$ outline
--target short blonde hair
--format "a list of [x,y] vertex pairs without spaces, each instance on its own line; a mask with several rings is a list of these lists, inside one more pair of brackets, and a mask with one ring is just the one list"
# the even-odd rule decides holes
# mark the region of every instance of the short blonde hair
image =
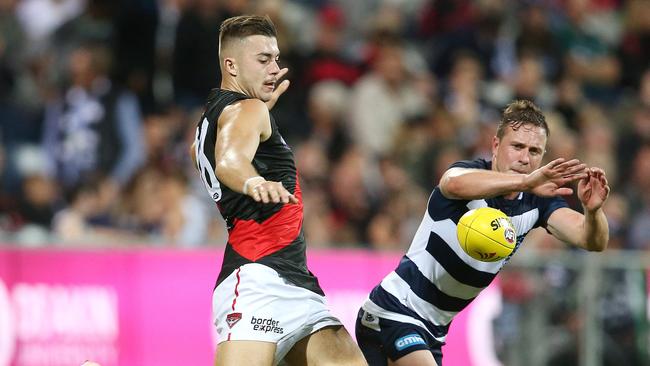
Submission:
[[502,117],[497,128],[496,136],[500,139],[505,135],[506,126],[516,130],[524,124],[531,124],[544,129],[547,137],[548,138],[550,132],[548,125],[542,112],[532,101],[526,100],[516,100],[507,105],[502,114]]

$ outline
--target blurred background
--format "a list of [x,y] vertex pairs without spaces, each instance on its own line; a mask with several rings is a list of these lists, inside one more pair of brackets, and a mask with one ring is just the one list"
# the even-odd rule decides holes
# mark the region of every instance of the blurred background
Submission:
[[[291,85],[273,110],[281,132],[294,151],[304,194],[304,225],[309,248],[398,254],[406,249],[422,217],[429,194],[449,164],[460,159],[491,156],[490,143],[503,106],[516,98],[531,99],[544,110],[551,129],[545,160],[576,157],[606,170],[612,191],[605,208],[609,220],[611,240],[607,253],[593,255],[574,251],[542,232],[534,234],[501,277],[503,308],[494,325],[495,349],[504,365],[648,365],[648,252],[650,248],[650,0],[356,0],[0,0],[0,250],[68,248],[105,251],[135,248],[221,249],[228,237],[223,221],[195,172],[187,153],[209,89],[219,86],[218,31],[222,19],[245,13],[268,14],[277,25],[282,67],[288,67]],[[569,197],[569,205],[580,211],[579,201]],[[534,344],[544,351],[529,352]]]

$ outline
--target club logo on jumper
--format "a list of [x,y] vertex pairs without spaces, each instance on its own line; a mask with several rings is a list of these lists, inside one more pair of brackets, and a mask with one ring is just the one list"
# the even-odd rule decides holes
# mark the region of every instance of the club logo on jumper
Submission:
[[291,150],[291,149],[282,136],[280,134],[280,139],[285,149],[290,150]]
[[251,324],[253,325],[253,330],[262,332],[266,333],[271,332],[279,334],[283,334],[284,331],[282,327],[279,327],[279,321],[274,320],[271,318],[257,318],[253,316],[251,320]]
[[407,348],[417,345],[426,345],[426,343],[422,337],[418,334],[414,333],[413,334],[409,334],[400,338],[395,341],[395,346],[398,351],[401,351]]
[[504,232],[504,236],[507,242],[511,244],[515,243],[516,237],[514,230],[511,228],[506,228]]
[[238,313],[240,312],[236,313],[231,313],[227,315],[226,320],[227,323],[230,329],[231,328],[242,318],[242,313]]
[[379,318],[370,313],[366,311],[364,311],[364,313],[361,318],[361,324],[365,326],[376,331],[381,331],[381,329],[379,323]]

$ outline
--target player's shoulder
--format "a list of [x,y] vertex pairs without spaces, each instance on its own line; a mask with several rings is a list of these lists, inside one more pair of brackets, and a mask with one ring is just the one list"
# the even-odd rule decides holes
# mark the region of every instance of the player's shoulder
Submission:
[[243,119],[243,120],[252,121],[262,119],[268,119],[269,114],[268,109],[265,103],[258,99],[250,98],[252,99],[245,99],[239,100],[229,105],[224,108],[219,119],[220,124],[225,122]]
[[246,99],[242,99],[232,104],[238,104],[242,106],[242,108],[245,108],[258,111],[263,111],[267,113],[268,109],[266,105],[262,100],[255,98],[250,98]]
[[268,112],[268,108],[264,102],[258,99],[254,98],[249,98],[247,99],[242,99],[235,101],[224,108],[224,112],[231,112],[236,111],[241,112],[260,113],[264,113]]
[[481,158],[469,160],[463,160],[457,161],[451,164],[449,168],[459,168],[482,169],[491,169],[491,162]]

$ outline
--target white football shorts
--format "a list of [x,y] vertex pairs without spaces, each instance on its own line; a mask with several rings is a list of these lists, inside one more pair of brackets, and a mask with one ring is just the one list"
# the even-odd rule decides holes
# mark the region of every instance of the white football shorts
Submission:
[[331,314],[327,306],[325,297],[292,284],[280,277],[276,271],[262,264],[250,263],[238,268],[217,286],[213,294],[213,317],[220,343],[225,341],[236,340],[266,341],[276,343],[275,366],[279,363],[293,346],[303,338],[327,326],[342,325],[340,321]]

